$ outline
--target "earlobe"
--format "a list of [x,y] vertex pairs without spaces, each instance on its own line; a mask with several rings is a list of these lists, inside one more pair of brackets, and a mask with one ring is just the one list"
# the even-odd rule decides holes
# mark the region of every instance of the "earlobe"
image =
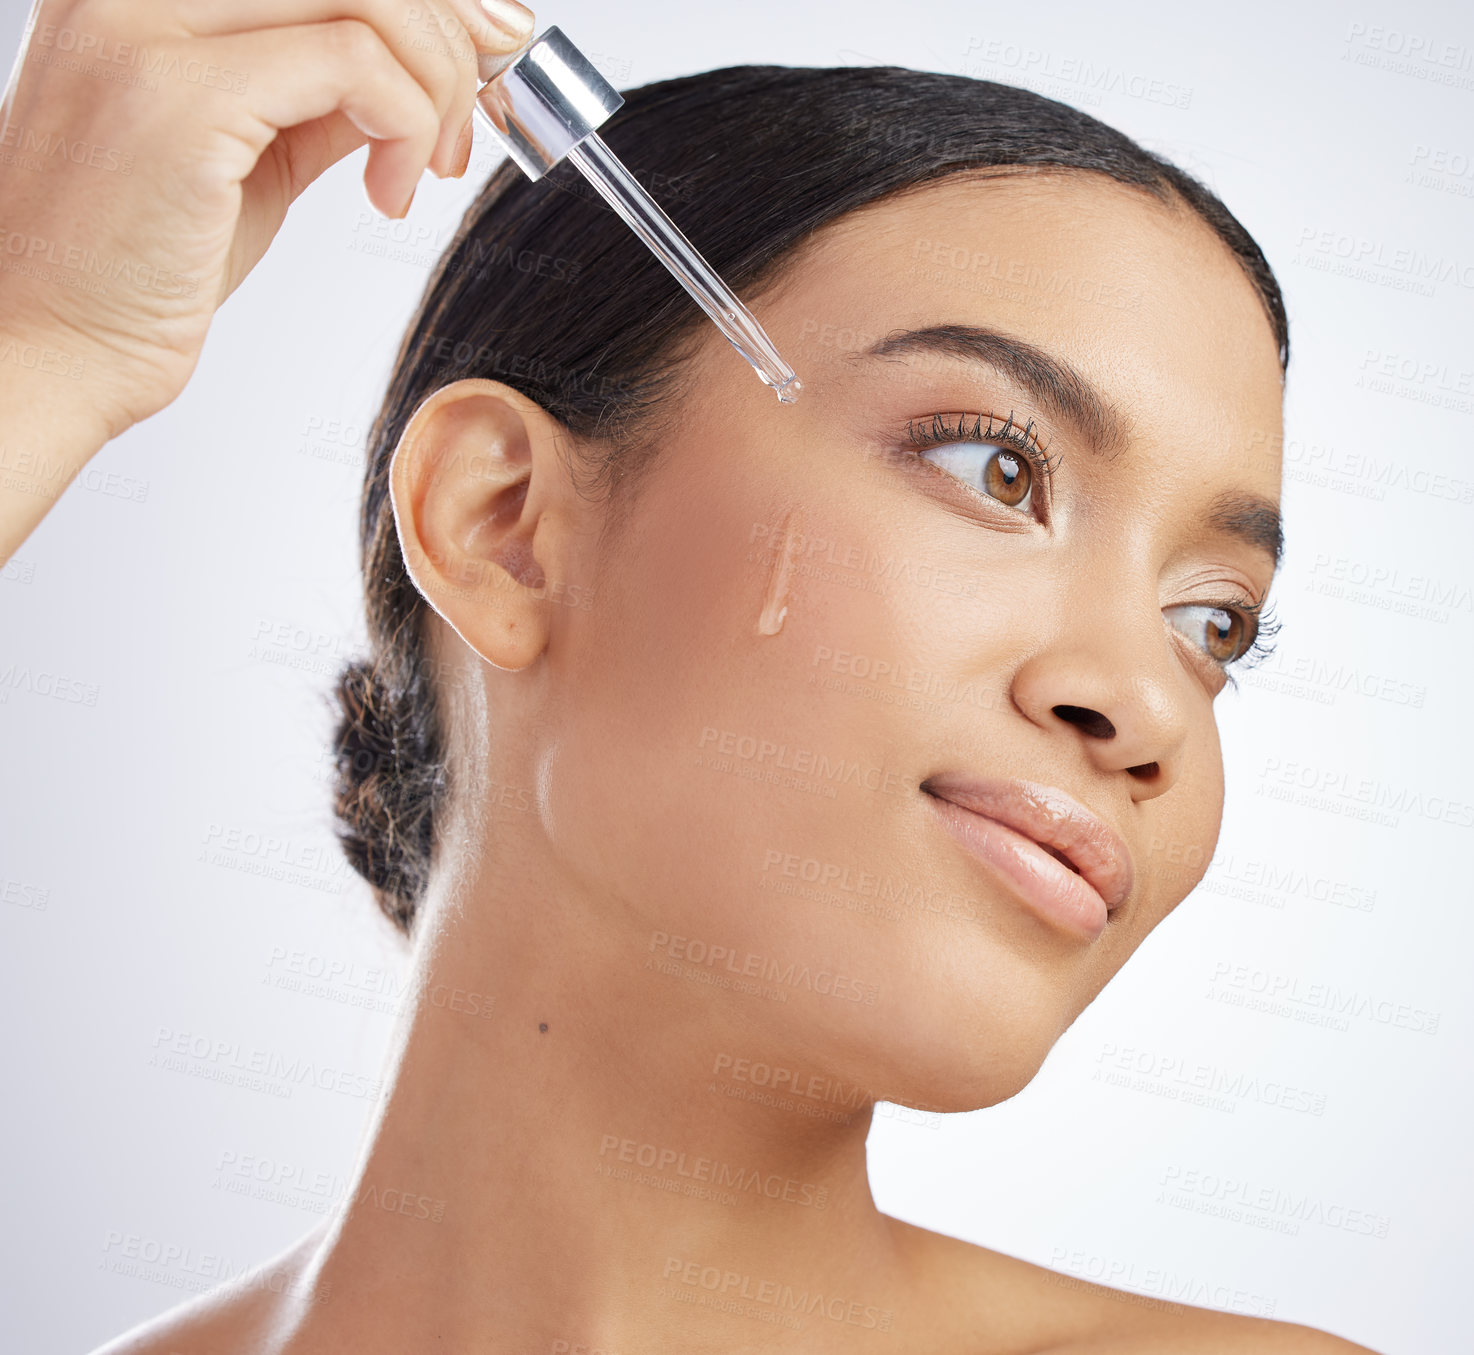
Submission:
[[420,404],[406,426],[393,455],[389,476],[391,501],[402,554],[413,582],[432,607],[478,654],[497,667],[513,671],[529,666],[546,647],[549,630],[546,583],[560,569],[538,555],[558,534],[543,530],[548,509],[559,500],[554,484],[561,468],[555,452],[562,426],[534,402],[501,382],[469,378],[440,387]]

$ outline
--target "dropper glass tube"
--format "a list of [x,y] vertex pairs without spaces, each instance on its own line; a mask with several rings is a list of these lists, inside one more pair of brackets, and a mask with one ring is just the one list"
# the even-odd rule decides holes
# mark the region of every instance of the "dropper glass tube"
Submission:
[[700,255],[687,238],[637,182],[595,131],[568,152],[568,158],[670,271],[768,386],[774,387],[780,402],[793,403],[802,384],[750,311]]
[[753,315],[600,138],[595,130],[624,100],[555,26],[524,47],[504,58],[483,58],[480,72],[487,82],[477,95],[476,111],[519,166],[534,181],[565,158],[573,163],[609,205],[660,260],[783,403],[794,403],[802,384]]

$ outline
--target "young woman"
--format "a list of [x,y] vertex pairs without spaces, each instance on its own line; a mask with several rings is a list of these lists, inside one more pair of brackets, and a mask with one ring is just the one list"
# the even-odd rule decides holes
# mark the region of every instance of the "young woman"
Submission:
[[[562,169],[535,186],[504,166],[469,210],[406,337],[370,450],[362,526],[371,655],[342,674],[338,809],[346,851],[412,949],[415,992],[346,1206],[262,1271],[119,1337],[106,1355],[580,1351],[1313,1352],[1363,1349],[1304,1327],[1136,1300],[890,1219],[873,1205],[864,1161],[873,1101],[959,1112],[998,1103],[1025,1087],[1056,1040],[1198,878],[1168,862],[1211,859],[1224,793],[1213,700],[1256,649],[1280,548],[1278,465],[1250,449],[1277,445],[1288,333],[1277,285],[1255,242],[1207,189],[1083,113],[1016,88],[894,68],[735,67],[636,89],[602,134],[632,169],[679,187],[678,221],[755,311],[804,382],[797,404],[781,406],[623,225]],[[38,27],[11,93],[12,112],[138,147],[130,181],[32,199],[6,178],[7,226],[148,263],[154,279],[98,296],[17,271],[0,274],[4,335],[81,364],[63,399],[53,373],[11,365],[0,381],[12,437],[55,449],[74,473],[107,439],[172,400],[189,376],[212,311],[253,265],[305,183],[367,139],[371,199],[399,213],[421,169],[465,170],[475,53],[517,46],[458,3],[437,6],[438,49],[372,0],[158,1],[136,13],[78,5],[103,41],[151,45],[245,77],[229,90],[181,80],[153,99],[36,60]],[[11,550],[66,480],[11,498],[4,511]],[[1110,1157],[1082,1124],[1079,1151]]]

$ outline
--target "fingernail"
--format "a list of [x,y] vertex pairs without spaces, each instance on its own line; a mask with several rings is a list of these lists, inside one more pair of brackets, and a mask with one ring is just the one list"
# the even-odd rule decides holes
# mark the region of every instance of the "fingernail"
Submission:
[[392,219],[403,219],[407,216],[416,195],[418,183],[408,197],[399,212],[394,215]]
[[488,18],[511,36],[522,41],[532,34],[535,20],[532,12],[514,0],[479,0],[481,8]]

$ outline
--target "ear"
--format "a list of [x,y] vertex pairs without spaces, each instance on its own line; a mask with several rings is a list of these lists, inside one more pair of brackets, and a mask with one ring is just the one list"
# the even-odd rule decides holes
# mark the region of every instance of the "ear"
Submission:
[[534,402],[502,382],[464,378],[437,389],[418,406],[400,437],[389,468],[390,497],[402,554],[414,584],[438,614],[486,661],[511,672],[529,666],[546,647],[552,623],[550,597],[561,591],[568,538],[565,514],[577,497],[563,492],[569,476],[558,454],[570,436],[560,423]]

